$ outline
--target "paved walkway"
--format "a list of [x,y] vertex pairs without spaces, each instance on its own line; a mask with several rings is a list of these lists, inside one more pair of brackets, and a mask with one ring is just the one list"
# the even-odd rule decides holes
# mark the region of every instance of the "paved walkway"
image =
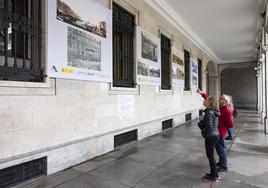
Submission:
[[124,147],[118,150],[75,167],[50,177],[42,177],[35,181],[16,187],[25,188],[50,188],[54,187],[59,188],[127,188],[131,187],[140,188],[188,188],[192,187],[203,188],[213,187],[226,188],[239,188],[268,187],[268,137],[262,133],[263,127],[259,122],[259,118],[256,112],[240,111],[239,116],[236,122],[235,138],[234,142],[228,142],[229,172],[221,175],[222,179],[219,183],[211,185],[201,181],[201,177],[209,170],[209,166],[208,161],[205,155],[204,141],[197,126],[197,122],[193,122],[151,137],[141,141]]

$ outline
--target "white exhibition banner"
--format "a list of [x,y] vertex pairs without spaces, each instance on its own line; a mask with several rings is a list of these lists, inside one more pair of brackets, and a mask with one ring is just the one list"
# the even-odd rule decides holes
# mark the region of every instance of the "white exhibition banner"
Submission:
[[112,12],[107,8],[95,0],[69,0],[49,0],[48,3],[48,76],[51,77],[71,79],[87,80],[105,82],[112,82]]
[[173,47],[172,50],[172,85],[175,87],[183,88],[184,86],[185,75],[184,71],[184,53],[176,48]]
[[198,62],[196,58],[191,58],[192,75],[192,86],[198,86]]
[[161,84],[161,54],[160,39],[149,33],[145,31],[140,27],[136,27],[136,42],[137,50],[136,48],[137,60],[137,83],[143,85],[153,85],[160,86]]
[[117,98],[117,113],[118,119],[122,120],[126,120],[134,116],[134,96],[132,95],[118,95]]

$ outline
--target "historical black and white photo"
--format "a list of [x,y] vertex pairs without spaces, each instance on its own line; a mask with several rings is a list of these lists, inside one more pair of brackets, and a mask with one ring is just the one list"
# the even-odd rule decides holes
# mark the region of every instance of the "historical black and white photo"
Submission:
[[175,47],[172,47],[172,85],[175,87],[183,88],[184,86],[184,81],[185,77],[184,70],[184,53],[182,51]]
[[160,78],[160,69],[159,68],[155,68],[151,67],[149,70],[149,74],[151,77],[155,77]]
[[198,67],[196,63],[194,62],[192,65],[192,69],[193,73],[199,74],[198,73]]
[[68,27],[68,46],[67,44],[68,50],[68,66],[72,66],[73,67],[86,69],[88,70],[101,71],[101,40],[98,39],[87,33],[83,31],[78,30],[71,27]]
[[192,76],[192,83],[193,85],[197,85],[197,77],[196,76]]
[[198,84],[198,63],[196,58],[191,58],[192,68],[192,84],[193,86],[197,86]]
[[142,47],[141,45],[142,54],[141,52],[142,58],[148,59],[154,62],[158,62],[158,47],[157,43],[156,43],[148,38],[143,32],[141,32],[142,42]]
[[149,68],[147,64],[140,62],[138,62],[138,75],[147,76],[149,76]]
[[97,9],[89,9],[92,0],[79,0],[79,3],[77,3],[77,0],[57,0],[57,19],[64,22],[75,26],[100,36],[106,38],[106,23],[105,18],[104,16],[103,18],[101,13],[100,15]]

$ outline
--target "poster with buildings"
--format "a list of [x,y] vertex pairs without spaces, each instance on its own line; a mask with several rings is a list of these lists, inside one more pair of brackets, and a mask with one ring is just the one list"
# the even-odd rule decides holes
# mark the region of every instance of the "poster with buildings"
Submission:
[[184,72],[184,53],[181,51],[175,48],[172,48],[172,84],[174,87],[178,87],[183,88],[184,86],[185,75]]
[[192,86],[198,86],[198,62],[196,58],[191,58],[192,75]]
[[75,0],[52,0],[48,2],[48,76],[50,77],[85,80],[105,82],[112,82],[112,14],[110,10],[95,0],[81,0],[80,4]]
[[137,57],[137,82],[138,84],[149,85],[153,85],[160,86],[161,84],[161,68],[160,43],[160,39],[145,31],[141,28],[137,27],[136,37],[137,51],[136,49]]

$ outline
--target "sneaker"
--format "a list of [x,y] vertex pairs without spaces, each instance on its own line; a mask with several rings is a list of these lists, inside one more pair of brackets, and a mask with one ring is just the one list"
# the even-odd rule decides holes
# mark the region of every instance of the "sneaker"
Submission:
[[[203,178],[210,177],[212,175],[210,173],[206,173],[204,177],[203,175]],[[219,176],[216,177],[218,178],[216,179],[221,180],[221,177]]]
[[231,136],[229,136],[224,139],[228,141],[229,141],[233,140],[233,137]]
[[210,184],[214,183],[218,183],[218,181],[219,183],[218,178],[210,177],[212,176],[206,176],[208,177],[203,177],[202,180],[207,183],[212,183]]
[[228,172],[228,169],[226,169],[220,166],[218,166],[217,171],[220,172]]

